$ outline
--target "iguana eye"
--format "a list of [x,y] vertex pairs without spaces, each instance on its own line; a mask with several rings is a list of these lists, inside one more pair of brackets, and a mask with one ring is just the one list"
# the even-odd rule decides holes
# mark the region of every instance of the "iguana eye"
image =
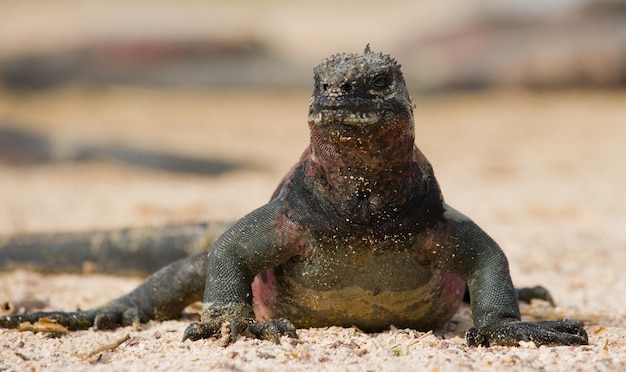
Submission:
[[391,83],[391,78],[387,73],[383,73],[375,76],[371,79],[370,83],[375,89],[380,90],[387,88]]

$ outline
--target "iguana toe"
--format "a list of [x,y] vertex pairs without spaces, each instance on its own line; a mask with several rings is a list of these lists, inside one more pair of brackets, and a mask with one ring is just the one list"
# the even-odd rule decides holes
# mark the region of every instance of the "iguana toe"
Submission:
[[512,346],[518,346],[520,341],[533,342],[538,346],[543,345],[584,345],[588,344],[588,336],[581,323],[565,319],[551,321],[542,321],[533,323],[514,320],[509,320],[500,322],[479,328],[473,328],[469,330],[466,336],[468,346],[491,346],[495,345]]

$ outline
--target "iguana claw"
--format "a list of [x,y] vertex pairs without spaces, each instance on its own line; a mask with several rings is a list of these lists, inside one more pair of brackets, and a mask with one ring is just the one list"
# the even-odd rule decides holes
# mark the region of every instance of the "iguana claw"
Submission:
[[[229,343],[234,343],[240,335],[266,340],[280,344],[280,337],[285,335],[291,338],[297,338],[296,328],[288,319],[275,319],[263,322],[259,322],[253,319],[245,319],[247,320],[229,321],[230,335]],[[222,323],[218,321],[211,321],[209,322],[195,322],[190,324],[184,332],[182,341],[188,340],[195,341],[215,336],[222,328]]]
[[581,323],[565,319],[551,321],[525,322],[514,320],[507,320],[479,328],[473,328],[468,331],[466,337],[468,346],[491,346],[495,345],[512,346],[518,346],[520,341],[533,342],[538,346],[543,345],[588,345],[588,336]]

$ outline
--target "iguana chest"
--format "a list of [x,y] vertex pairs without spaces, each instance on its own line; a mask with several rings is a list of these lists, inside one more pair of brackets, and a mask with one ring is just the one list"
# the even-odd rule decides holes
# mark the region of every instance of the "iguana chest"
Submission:
[[457,277],[437,269],[425,257],[423,253],[428,242],[408,234],[384,235],[373,237],[368,234],[353,236],[322,236],[311,234],[304,238],[304,252],[283,265],[259,275],[253,284],[256,317],[265,318],[287,317],[298,327],[353,326],[369,331],[383,330],[391,326],[430,329],[445,323],[457,309],[464,291],[464,283]]

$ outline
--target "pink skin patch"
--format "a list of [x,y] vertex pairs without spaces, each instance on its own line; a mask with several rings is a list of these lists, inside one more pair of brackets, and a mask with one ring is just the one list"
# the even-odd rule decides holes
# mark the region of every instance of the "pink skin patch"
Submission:
[[445,272],[444,271],[442,278],[442,289],[439,303],[440,303],[442,308],[446,308],[450,309],[449,317],[452,317],[458,309],[463,299],[465,292],[465,281],[455,275]]
[[253,306],[257,320],[262,321],[266,321],[272,319],[274,316],[267,305],[273,303],[277,297],[277,286],[275,274],[273,269],[268,269],[267,271],[256,276],[252,282]]

